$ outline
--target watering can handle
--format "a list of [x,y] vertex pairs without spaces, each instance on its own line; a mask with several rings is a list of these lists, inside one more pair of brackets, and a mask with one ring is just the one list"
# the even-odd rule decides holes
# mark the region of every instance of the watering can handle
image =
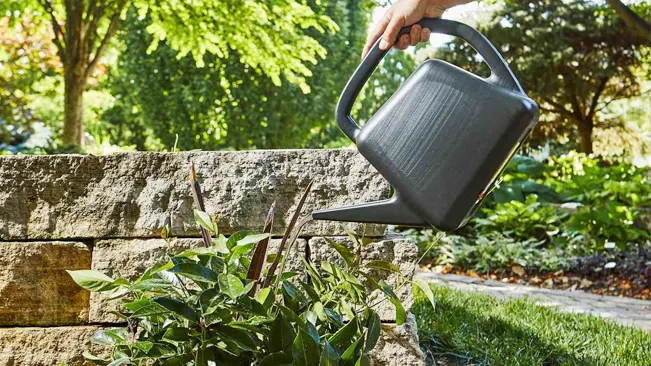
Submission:
[[[520,94],[525,94],[512,72],[502,57],[492,44],[477,30],[465,24],[459,22],[437,18],[425,18],[417,23],[423,27],[428,28],[434,33],[456,36],[468,42],[485,60],[491,70],[491,76],[485,80]],[[338,125],[351,140],[356,141],[360,128],[350,115],[353,104],[361,90],[379,63],[388,51],[381,50],[379,46],[380,38],[378,40],[350,78],[341,95],[335,112]],[[402,35],[409,33],[411,26],[401,28],[396,40]]]

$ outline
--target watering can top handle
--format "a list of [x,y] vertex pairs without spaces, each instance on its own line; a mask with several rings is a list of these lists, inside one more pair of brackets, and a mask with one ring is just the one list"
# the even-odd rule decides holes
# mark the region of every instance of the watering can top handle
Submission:
[[[458,37],[468,42],[484,59],[493,73],[485,80],[517,93],[525,94],[517,80],[502,57],[492,44],[477,30],[465,24],[459,22],[437,18],[425,18],[417,23],[423,27],[429,28],[433,33],[439,33]],[[368,54],[362,61],[343,90],[336,108],[336,120],[342,130],[351,140],[355,141],[360,128],[350,115],[353,104],[359,93],[379,63],[389,50],[384,51],[379,48],[379,38]],[[397,38],[410,32],[411,26],[401,28]]]

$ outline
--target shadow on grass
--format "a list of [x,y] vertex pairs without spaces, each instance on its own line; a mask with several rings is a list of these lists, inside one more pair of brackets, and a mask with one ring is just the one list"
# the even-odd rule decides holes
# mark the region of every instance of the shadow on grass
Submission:
[[428,303],[419,302],[412,308],[417,317],[422,348],[428,356],[428,365],[647,365],[643,349],[651,343],[642,332],[617,326],[592,317],[575,314],[559,314],[547,308],[536,306],[523,300],[507,302],[499,302],[492,298],[475,294],[461,294],[445,289],[434,289],[437,305],[435,313]]

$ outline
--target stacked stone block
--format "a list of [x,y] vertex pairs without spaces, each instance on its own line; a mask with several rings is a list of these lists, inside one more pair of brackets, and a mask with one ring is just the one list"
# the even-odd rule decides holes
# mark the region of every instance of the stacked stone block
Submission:
[[[192,215],[193,202],[190,190],[189,169],[193,163],[199,174],[207,212],[220,215],[219,230],[227,236],[241,229],[261,230],[269,206],[276,201],[276,217],[271,248],[275,247],[307,184],[314,181],[304,212],[387,198],[389,186],[355,150],[289,150],[230,152],[132,153],[98,157],[75,155],[0,157],[0,365],[84,365],[83,352],[94,347],[88,340],[97,328],[123,325],[110,312],[119,308],[119,303],[104,296],[83,291],[70,278],[64,270],[93,269],[134,279],[153,263],[183,249],[200,246],[199,232]],[[385,226],[316,221],[307,225],[302,232],[288,265],[300,268],[300,256],[308,256],[313,261],[338,261],[338,256],[321,237],[328,237],[350,246],[346,229],[375,239],[364,251],[363,260],[388,260],[399,266],[405,278],[412,278],[418,251],[412,242],[398,237],[388,238]],[[384,334],[374,357],[375,365],[423,365],[413,317],[402,327],[395,327],[392,307],[388,303],[380,305]],[[160,238],[161,229],[167,224],[171,229],[171,236],[177,238],[169,244]],[[413,302],[406,285],[399,293],[408,309]],[[394,283],[397,275],[378,272],[377,276]]]

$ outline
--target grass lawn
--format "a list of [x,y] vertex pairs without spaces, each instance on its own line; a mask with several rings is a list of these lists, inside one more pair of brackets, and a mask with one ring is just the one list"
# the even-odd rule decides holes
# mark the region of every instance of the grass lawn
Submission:
[[424,297],[419,299],[413,310],[417,317],[421,343],[430,360],[444,358],[445,364],[462,365],[607,365],[651,366],[651,333],[610,323],[594,316],[561,313],[521,298],[508,301],[499,301],[488,295],[460,292],[444,287],[432,285],[432,289],[437,302],[435,312]]

